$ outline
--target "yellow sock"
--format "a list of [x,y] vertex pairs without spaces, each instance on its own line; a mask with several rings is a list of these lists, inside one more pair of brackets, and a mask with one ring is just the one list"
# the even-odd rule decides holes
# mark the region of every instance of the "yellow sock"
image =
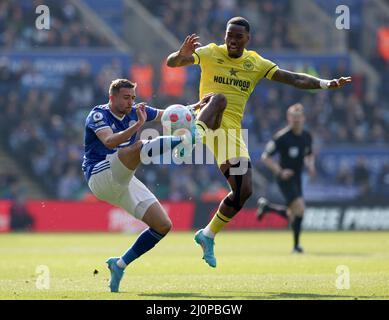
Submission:
[[218,210],[210,222],[204,230],[204,235],[205,235],[212,238],[219,232],[223,229],[226,224],[231,221],[231,218],[229,218],[225,216]]

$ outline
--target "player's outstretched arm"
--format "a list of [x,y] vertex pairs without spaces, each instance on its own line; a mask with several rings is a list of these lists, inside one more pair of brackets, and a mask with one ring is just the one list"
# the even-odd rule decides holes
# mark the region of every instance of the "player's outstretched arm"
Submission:
[[192,35],[186,37],[186,38],[180,48],[179,51],[173,53],[169,55],[166,62],[169,67],[179,67],[186,66],[194,64],[194,60],[193,56],[192,56],[195,51],[197,47],[201,46],[202,45],[198,42],[199,38],[196,34],[192,34]]
[[294,86],[301,89],[335,89],[343,87],[343,86],[352,82],[352,77],[342,77],[337,79],[329,80],[325,80],[321,79],[305,74],[292,72],[287,70],[279,69],[274,74],[271,80]]

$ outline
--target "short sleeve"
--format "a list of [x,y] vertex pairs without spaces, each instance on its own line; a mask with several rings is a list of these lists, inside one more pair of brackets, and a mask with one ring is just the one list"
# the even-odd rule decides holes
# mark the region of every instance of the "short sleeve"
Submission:
[[95,133],[102,129],[106,128],[110,128],[110,127],[106,118],[102,111],[93,111],[89,116],[87,119],[87,123],[86,124],[88,128],[92,129]]
[[155,108],[148,106],[146,106],[145,109],[147,116],[146,122],[155,120],[158,114],[158,110]]
[[277,65],[272,61],[264,58],[258,55],[258,59],[257,64],[258,62],[258,68],[260,71],[259,79],[260,78],[266,78],[270,80],[273,76],[275,72],[279,69]]
[[265,147],[263,154],[267,156],[271,156],[278,152],[279,142],[279,140],[277,140],[273,138],[273,139],[268,142]]
[[196,49],[192,56],[193,56],[194,60],[194,64],[198,64],[199,65],[206,61],[209,56],[211,55],[211,51],[212,51],[211,45],[207,45],[207,46],[200,47]]

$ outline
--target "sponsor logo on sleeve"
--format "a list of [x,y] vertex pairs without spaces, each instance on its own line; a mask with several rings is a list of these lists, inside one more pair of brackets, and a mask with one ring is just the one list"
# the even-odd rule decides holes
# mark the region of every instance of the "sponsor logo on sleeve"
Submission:
[[103,114],[101,112],[97,112],[95,113],[94,113],[92,117],[95,122],[98,122],[102,120],[103,118]]

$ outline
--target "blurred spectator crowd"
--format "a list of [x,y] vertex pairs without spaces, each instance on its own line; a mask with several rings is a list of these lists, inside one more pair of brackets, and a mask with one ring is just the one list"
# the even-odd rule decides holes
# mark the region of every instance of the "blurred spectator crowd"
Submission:
[[[69,1],[65,0],[58,1],[54,0],[23,0],[19,1],[3,0],[0,3],[0,46],[5,49],[26,49],[56,47],[107,47],[110,43],[103,37],[95,34],[91,27],[82,22],[79,12]],[[40,5],[46,5],[50,10],[50,30],[37,30],[35,22],[39,15],[34,10]]]
[[[26,166],[51,195],[63,199],[81,199],[88,190],[80,168],[81,159],[83,154],[83,127],[86,115],[94,105],[108,102],[107,90],[110,81],[115,78],[124,76],[114,61],[103,68],[97,76],[93,76],[87,63],[75,74],[69,74],[60,90],[27,89],[19,83],[23,80],[23,73],[13,72],[5,65],[0,66],[0,79],[8,84],[0,98],[0,108],[4,112],[0,120],[1,136],[6,147],[17,160]],[[257,168],[261,168],[259,161],[259,152],[274,133],[285,125],[285,110],[292,102],[301,101],[306,106],[307,126],[312,131],[317,152],[324,146],[354,143],[359,146],[387,146],[389,142],[387,128],[389,124],[388,108],[383,105],[371,104],[355,94],[353,90],[310,92],[301,91],[285,86],[268,82],[260,85],[265,94],[257,91],[248,103],[243,126],[249,130],[249,149],[256,155],[253,161]],[[153,165],[139,167],[137,174],[159,197],[180,200],[196,197],[222,197],[227,191],[220,173],[212,166],[185,165],[181,166]],[[378,185],[388,183],[388,166],[382,168],[382,172],[373,176],[369,169],[368,163],[364,162],[355,167],[337,168],[330,172],[319,171],[318,182],[360,186],[366,194],[382,190]],[[167,105],[159,105],[157,96],[155,106],[163,108]],[[172,98],[170,103],[177,102],[177,98]]]
[[291,49],[295,47],[290,38],[291,34],[288,25],[288,19],[290,7],[289,1],[285,0],[277,1],[266,0],[262,1],[252,0],[205,0],[201,1],[193,0],[184,1],[172,0],[162,0],[157,2],[152,0],[143,0],[142,3],[144,5],[159,18],[168,29],[176,35],[179,40],[183,40],[189,34],[196,32],[201,36],[203,41],[207,41],[219,43],[224,39],[226,21],[237,15],[237,12],[249,21],[252,29],[251,46],[255,48],[262,47],[275,49],[286,48]]
[[19,183],[19,178],[17,173],[0,171],[0,199],[13,199],[19,191],[20,188]]
[[[28,63],[21,63],[19,68],[11,68],[9,60],[0,58],[0,108],[2,112],[0,119],[0,142],[14,158],[28,169],[50,196],[62,199],[83,199],[89,191],[80,168],[83,154],[84,119],[94,105],[106,103],[109,99],[107,93],[110,80],[121,77],[134,79],[133,70],[141,70],[147,62],[138,63],[138,69],[123,70],[118,61],[109,61],[97,74],[93,74],[91,66],[87,61],[74,73],[67,76],[60,88],[47,90],[38,84],[46,80]],[[388,100],[383,98],[389,90],[381,90],[381,99],[373,103],[363,93],[364,80],[355,75],[355,85],[336,91],[320,91],[315,93],[296,89],[264,80],[253,94],[247,105],[243,126],[249,130],[249,149],[253,154],[253,164],[271,181],[272,177],[259,161],[259,156],[264,145],[276,131],[285,126],[285,112],[287,107],[300,100],[306,107],[307,127],[313,133],[316,153],[328,146],[350,145],[376,147],[389,147],[389,111]],[[183,1],[160,1],[142,0],[143,4],[152,8],[170,30],[182,40],[190,31],[197,31],[210,41],[221,42],[224,36],[225,23],[238,7],[250,21],[253,29],[252,47],[293,48],[287,29],[288,1],[223,0]],[[31,27],[36,16],[29,16],[29,6],[37,6],[44,1],[6,1],[0,1],[0,45],[6,48],[27,49],[37,47],[86,47],[107,46],[106,40],[97,36],[84,25],[77,10],[67,1],[48,1],[53,18],[53,27],[48,33],[32,32]],[[213,200],[219,201],[229,192],[221,174],[214,165],[152,165],[139,167],[136,174],[159,198],[177,201],[190,199]],[[356,190],[356,196],[371,196],[384,197],[389,194],[389,163],[374,171],[366,157],[361,157],[354,163],[341,164],[331,169],[324,165],[318,156],[318,178],[310,184],[323,186],[334,185]],[[140,98],[152,102],[155,107],[163,108],[172,103],[193,103],[197,96],[198,73],[188,72],[187,77],[179,74],[175,75],[170,86],[159,86],[158,94],[153,94],[147,89]],[[0,177],[0,198],[12,198],[12,185],[17,176],[2,173]],[[332,78],[345,74],[344,66],[340,63],[335,69],[325,66],[316,72],[323,78]],[[139,88],[144,83],[154,84],[153,74],[146,67],[143,78],[139,80]],[[192,84],[183,88],[184,94],[169,89],[177,89],[177,78]]]

